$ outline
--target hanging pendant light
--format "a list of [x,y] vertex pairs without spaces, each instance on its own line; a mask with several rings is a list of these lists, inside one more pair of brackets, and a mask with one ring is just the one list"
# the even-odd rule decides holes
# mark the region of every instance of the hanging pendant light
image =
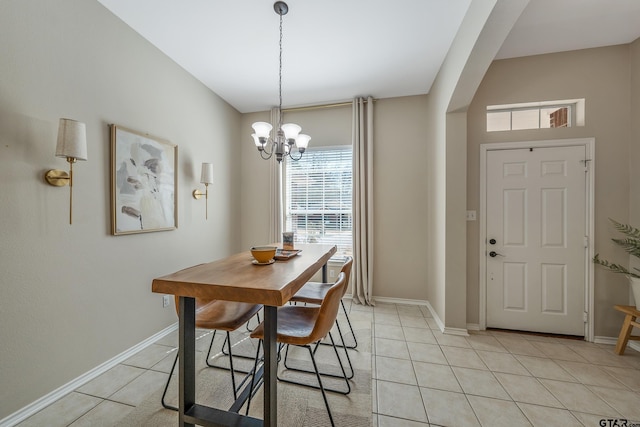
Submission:
[[[288,5],[282,1],[277,1],[274,5],[274,10],[280,16],[279,39],[279,86],[278,127],[273,138],[271,137],[272,125],[266,122],[256,122],[251,125],[254,131],[252,135],[255,145],[263,159],[270,159],[275,153],[277,162],[281,162],[287,156],[293,160],[300,160],[309,143],[311,136],[300,133],[302,129],[299,125],[291,123],[282,124],[282,44],[283,34],[282,27],[283,15],[287,14],[288,10]],[[294,149],[296,149],[300,156],[294,157]]]

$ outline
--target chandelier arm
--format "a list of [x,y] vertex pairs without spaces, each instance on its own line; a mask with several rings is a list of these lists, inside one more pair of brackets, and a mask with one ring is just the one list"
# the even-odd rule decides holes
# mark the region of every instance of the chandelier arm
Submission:
[[291,159],[295,161],[298,161],[302,158],[303,154],[304,153],[299,152],[300,156],[296,158],[293,156],[291,150],[288,154],[288,155]]
[[[266,152],[270,157],[274,152],[275,141],[273,141],[270,137],[264,145],[263,144],[263,148],[264,149],[260,150]],[[270,151],[269,149],[268,151],[267,147],[271,147]]]
[[[273,150],[270,152],[265,151],[267,150],[260,150],[260,154],[262,158],[262,159],[266,160],[270,159],[273,155]],[[265,153],[269,154],[265,157]]]

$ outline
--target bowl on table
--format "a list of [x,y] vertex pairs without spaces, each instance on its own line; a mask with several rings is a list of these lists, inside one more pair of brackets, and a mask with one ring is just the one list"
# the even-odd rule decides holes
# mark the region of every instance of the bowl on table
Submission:
[[276,251],[277,247],[273,246],[255,246],[251,248],[251,253],[254,258],[257,262],[261,264],[265,264],[271,262],[274,258]]

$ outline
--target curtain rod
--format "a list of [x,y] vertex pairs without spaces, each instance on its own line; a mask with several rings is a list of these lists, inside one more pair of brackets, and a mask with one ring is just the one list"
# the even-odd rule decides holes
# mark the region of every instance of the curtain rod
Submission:
[[[301,107],[283,108],[282,111],[286,113],[287,112],[301,111],[321,109],[328,108],[333,108],[347,106],[351,106],[353,101],[348,101],[350,102],[345,102],[329,104],[325,104],[312,106]],[[377,99],[373,99],[373,103],[377,101]],[[365,103],[369,102],[366,99],[364,102]]]

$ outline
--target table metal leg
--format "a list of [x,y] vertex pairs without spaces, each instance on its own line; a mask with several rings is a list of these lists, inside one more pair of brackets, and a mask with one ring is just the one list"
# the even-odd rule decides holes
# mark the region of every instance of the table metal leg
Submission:
[[322,267],[322,283],[328,283],[327,270],[327,263],[325,263]]
[[264,341],[264,357],[265,361],[264,376],[264,426],[277,427],[277,332],[277,307],[271,306],[264,306],[265,317],[264,324],[265,328]]
[[179,425],[186,427],[195,426],[185,421],[185,412],[189,410],[195,403],[195,299],[187,297],[180,297],[179,308],[179,348],[178,352],[179,356]]

